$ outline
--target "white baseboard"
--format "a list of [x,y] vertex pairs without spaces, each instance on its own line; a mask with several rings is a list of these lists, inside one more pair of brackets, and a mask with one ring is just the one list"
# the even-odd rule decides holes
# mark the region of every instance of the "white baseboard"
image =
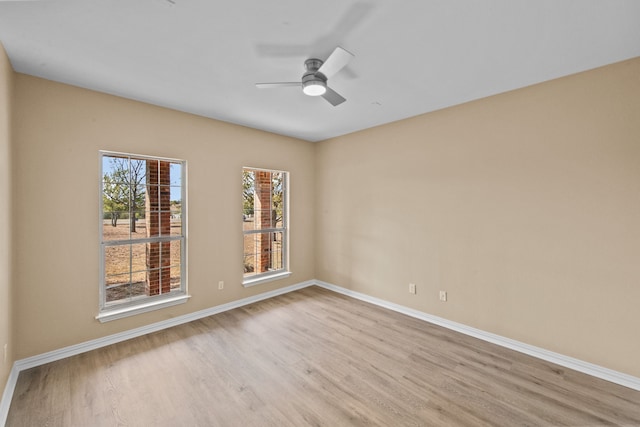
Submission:
[[314,279],[289,286],[213,307],[145,326],[59,349],[31,357],[15,361],[0,402],[0,427],[5,425],[19,373],[24,370],[103,347],[196,320],[247,305],[310,286],[315,284]]
[[513,350],[571,369],[636,390],[640,391],[640,378],[629,375],[587,362],[524,343],[435,316],[416,310],[357,292],[325,282],[316,280],[315,284],[326,289],[389,309],[434,324]]
[[14,363],[11,370],[2,396],[2,400],[0,400],[0,426],[5,426],[8,413],[10,405],[17,381],[19,370]]
[[10,405],[15,389],[18,377],[21,371],[137,337],[247,305],[314,285],[379,306],[501,346],[599,378],[640,391],[640,378],[635,377],[593,364],[471,327],[393,303],[318,280],[310,280],[304,282],[217,306],[116,334],[15,361],[6,384],[0,405],[0,426],[5,425]]

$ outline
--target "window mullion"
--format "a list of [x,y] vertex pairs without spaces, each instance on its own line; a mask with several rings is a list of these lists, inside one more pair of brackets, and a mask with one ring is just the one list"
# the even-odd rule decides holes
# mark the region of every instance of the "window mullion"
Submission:
[[175,241],[179,240],[183,238],[183,236],[159,236],[155,237],[150,237],[138,239],[122,240],[114,240],[106,241],[102,242],[103,245],[108,246],[114,246],[130,244],[160,242]]
[[278,232],[284,232],[286,228],[267,228],[263,229],[257,229],[247,230],[243,233],[246,235],[257,234],[269,233]]

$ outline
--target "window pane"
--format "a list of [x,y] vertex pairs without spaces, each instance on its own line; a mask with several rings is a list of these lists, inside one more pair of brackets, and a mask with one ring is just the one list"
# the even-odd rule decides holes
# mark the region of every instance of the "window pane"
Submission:
[[172,213],[170,223],[171,224],[170,231],[170,235],[173,236],[181,236],[182,234],[182,227],[181,214],[179,213]]
[[169,211],[170,209],[170,201],[171,187],[167,185],[159,185],[160,197],[160,204],[159,209],[163,211]]
[[165,294],[170,292],[171,290],[171,280],[170,282],[171,274],[171,268],[169,267],[162,267],[160,270],[160,282],[159,293],[161,294]]
[[141,239],[147,238],[147,234],[145,214],[145,210],[140,210],[133,213],[134,215],[135,221],[132,229],[131,227],[132,225],[130,220],[127,220],[127,226],[132,230],[130,237],[132,240]]
[[128,173],[124,173],[129,170],[128,158],[120,156],[102,156],[102,169],[103,177],[108,176],[110,180],[115,181],[122,183],[128,182],[127,175],[128,177]]
[[171,205],[177,204],[181,204],[182,197],[181,192],[181,187],[172,185],[171,187],[170,185],[170,195]]
[[[130,271],[130,245],[126,244],[125,245],[109,246],[105,247],[104,253],[105,261],[105,276],[112,276],[121,274],[125,274],[129,275]],[[127,281],[130,279],[127,275]]]
[[[131,283],[134,288],[139,289],[144,289],[145,284],[147,275],[147,271],[145,270],[141,270],[143,271],[136,271],[132,272],[131,277]],[[140,294],[139,290],[137,293]]]
[[155,212],[160,209],[159,190],[159,186],[156,184],[147,184],[145,191],[146,191],[145,196],[146,196],[145,203],[145,208]]
[[103,156],[101,159],[102,172],[103,176],[109,173],[110,172],[110,168],[111,160],[114,156]]
[[158,183],[158,169],[159,161],[155,159],[146,159],[146,182],[147,184],[151,183],[156,184]]
[[170,234],[173,236],[178,236],[182,235],[182,207],[180,202],[175,203],[172,201],[170,213],[170,219],[171,229]]
[[142,260],[144,263],[144,268],[159,268],[160,264],[160,242],[151,242],[144,244],[144,252],[142,256]]
[[170,242],[170,251],[169,249],[170,257],[170,261],[169,265],[173,267],[180,267],[182,254],[181,251],[182,242],[179,240],[174,240]]
[[171,266],[172,256],[172,247],[178,247],[177,242],[160,242],[160,267],[167,267]]
[[159,219],[160,215],[156,212],[145,212],[145,228],[147,231],[147,236],[150,237],[159,236]]
[[107,287],[110,287],[120,285],[128,285],[130,282],[130,275],[128,272],[124,274],[106,275],[105,278],[105,282]]
[[183,214],[182,203],[181,199],[176,200],[172,200],[170,208],[170,236],[181,236],[183,233],[182,225],[183,223]]
[[251,253],[246,253],[245,251],[244,258],[244,275],[245,277],[254,275],[256,274],[255,269],[255,255]]
[[171,215],[170,211],[166,211],[159,213],[159,218],[158,231],[159,235],[164,236],[169,236],[171,232]]
[[171,163],[170,166],[170,185],[180,188],[182,184],[182,165],[177,163]]
[[171,291],[175,291],[180,289],[181,275],[181,268],[178,266],[172,266],[170,269]]
[[126,184],[110,181],[109,177],[105,177],[106,181],[103,182],[102,193],[103,212],[106,214],[113,214],[108,217],[115,217],[116,220],[128,217],[129,206],[130,190]]
[[[105,158],[108,159],[108,163],[103,162],[105,181],[109,180],[112,182],[122,184],[128,186],[130,182],[130,163],[128,157],[117,157],[119,156],[112,157],[110,156]],[[109,178],[108,180],[105,178]]]
[[244,231],[249,230],[251,230],[255,229],[255,219],[253,214],[253,210],[251,210],[251,213],[243,213],[242,222],[243,220],[243,229]]
[[117,286],[108,287],[106,290],[106,303],[112,304],[117,303],[123,303],[131,301],[132,299],[146,295],[145,286],[145,280],[136,280],[135,281]]
[[116,168],[112,166],[108,169],[103,169],[103,174],[102,181],[104,186],[110,186],[115,187],[117,186],[124,189],[129,187],[128,174],[128,170],[121,170]]
[[129,221],[122,218],[126,216],[126,212],[118,211],[120,212],[109,212],[103,211],[102,218],[103,218],[102,229],[102,234],[103,241],[124,240],[129,239]]
[[146,250],[147,244],[143,243],[137,243],[131,245],[131,271],[136,272],[145,271],[147,268],[147,255]]
[[132,158],[130,161],[130,176],[129,174],[130,182],[129,180],[131,186],[138,186],[146,184],[147,176],[147,160],[143,159],[138,159]]
[[255,229],[254,212],[254,186],[255,176],[254,172],[244,168],[243,173],[243,230]]
[[270,268],[273,270],[280,270],[284,268],[283,259],[283,249],[282,245],[283,239],[283,232],[275,232],[270,234],[270,248],[271,256],[270,263],[271,261]]
[[257,208],[254,211],[255,216],[254,221],[254,225],[255,229],[265,229],[273,227],[272,214],[272,210],[268,206],[263,209]]
[[147,185],[144,183],[139,183],[132,187],[132,210],[136,210],[145,209],[146,195]]
[[246,276],[264,273],[266,272],[284,269],[282,240],[283,236],[283,232],[268,232],[266,233],[257,233],[244,235],[244,272]]
[[283,191],[284,179],[282,172],[273,172],[272,175],[272,209],[276,210],[275,209],[282,204]]
[[125,302],[131,299],[131,285],[128,283],[117,286],[109,287],[106,291],[106,302],[108,303],[121,302]]
[[166,276],[169,280],[169,287],[168,291],[173,291],[179,288],[181,273],[181,241],[175,240],[177,241],[166,242],[162,244],[170,246],[168,251],[171,256],[163,264],[163,269],[166,269]]

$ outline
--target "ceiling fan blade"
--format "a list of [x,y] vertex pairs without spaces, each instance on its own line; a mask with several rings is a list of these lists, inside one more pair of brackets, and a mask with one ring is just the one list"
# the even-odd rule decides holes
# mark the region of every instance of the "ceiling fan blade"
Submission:
[[256,83],[256,87],[259,88],[269,88],[288,87],[295,87],[295,86],[299,87],[301,86],[301,82],[275,82],[273,83]]
[[341,47],[336,47],[336,48],[323,64],[318,70],[318,72],[322,73],[325,77],[329,78],[336,73],[350,62],[355,56]]
[[325,93],[321,96],[334,106],[336,106],[346,101],[346,99],[330,88],[328,86]]

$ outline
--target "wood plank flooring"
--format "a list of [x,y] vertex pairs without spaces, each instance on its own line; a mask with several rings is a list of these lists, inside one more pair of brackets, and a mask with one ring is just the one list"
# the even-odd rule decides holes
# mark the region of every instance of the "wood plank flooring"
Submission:
[[363,426],[640,426],[640,392],[588,376],[317,287],[312,287],[25,371],[19,375],[6,426]]

